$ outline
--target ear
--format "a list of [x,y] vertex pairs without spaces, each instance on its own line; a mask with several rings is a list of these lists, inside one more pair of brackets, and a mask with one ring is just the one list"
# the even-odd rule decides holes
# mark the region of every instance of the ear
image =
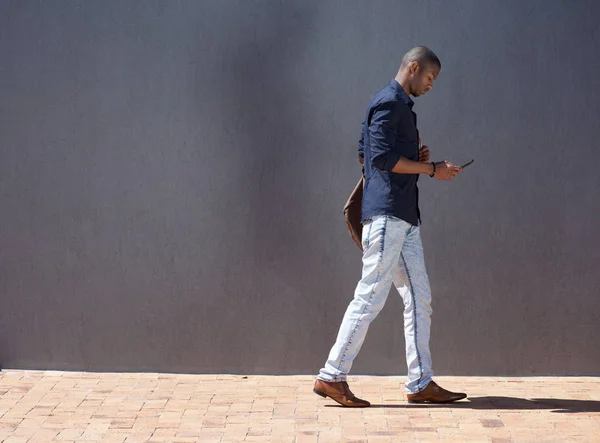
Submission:
[[418,61],[413,61],[409,66],[409,72],[410,74],[414,74],[418,72],[419,68],[419,64]]

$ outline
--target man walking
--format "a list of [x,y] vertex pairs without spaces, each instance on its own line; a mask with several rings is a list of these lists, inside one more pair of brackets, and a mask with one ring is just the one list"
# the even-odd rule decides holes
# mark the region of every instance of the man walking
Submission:
[[362,277],[355,290],[354,298],[346,310],[336,341],[324,366],[320,371],[314,386],[314,392],[348,407],[368,407],[371,403],[353,396],[346,381],[350,368],[362,345],[369,326],[383,307],[392,284],[397,288],[404,301],[404,322],[408,376],[405,386],[409,402],[448,403],[465,398],[466,394],[449,392],[434,383],[429,345],[431,304],[431,292],[425,265],[420,233],[420,219],[417,182],[420,173],[442,180],[448,180],[457,176],[462,169],[448,162],[429,163],[429,149],[425,146],[421,147],[411,95],[417,97],[430,91],[442,67],[438,57],[427,47],[415,47],[403,57],[400,69],[394,80],[375,95],[369,105],[359,144],[359,157],[364,166],[365,181],[362,208],[362,232],[363,260]]

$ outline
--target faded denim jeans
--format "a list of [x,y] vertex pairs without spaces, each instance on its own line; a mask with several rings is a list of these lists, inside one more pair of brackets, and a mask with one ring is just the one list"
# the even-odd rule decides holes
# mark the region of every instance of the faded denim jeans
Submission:
[[325,367],[321,369],[318,378],[324,381],[345,381],[354,360],[360,350],[366,336],[369,326],[384,306],[392,284],[396,287],[404,301],[404,328],[408,374],[406,385],[406,393],[415,393],[424,389],[433,377],[432,366],[429,346],[431,306],[431,294],[429,281],[425,267],[423,250],[419,228],[397,218],[388,216],[378,216],[365,223],[362,234],[363,254],[362,277],[355,290],[354,298],[347,308],[340,327],[336,341],[330,352]]

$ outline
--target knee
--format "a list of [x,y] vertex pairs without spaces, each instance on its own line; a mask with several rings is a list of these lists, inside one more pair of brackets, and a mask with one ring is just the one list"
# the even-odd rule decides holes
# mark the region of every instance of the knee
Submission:
[[426,299],[420,299],[422,300],[417,300],[416,307],[417,313],[421,314],[422,315],[430,316],[432,313],[432,309],[431,305],[430,300]]
[[364,319],[374,318],[381,310],[384,304],[381,302],[377,302],[377,300],[367,300],[360,296],[355,296],[354,300],[352,301],[350,305],[352,313]]

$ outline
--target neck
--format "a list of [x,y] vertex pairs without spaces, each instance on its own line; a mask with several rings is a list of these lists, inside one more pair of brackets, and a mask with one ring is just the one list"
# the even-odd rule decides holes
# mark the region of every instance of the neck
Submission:
[[410,91],[408,79],[406,75],[401,71],[396,75],[395,79],[402,87],[408,96],[411,96]]

